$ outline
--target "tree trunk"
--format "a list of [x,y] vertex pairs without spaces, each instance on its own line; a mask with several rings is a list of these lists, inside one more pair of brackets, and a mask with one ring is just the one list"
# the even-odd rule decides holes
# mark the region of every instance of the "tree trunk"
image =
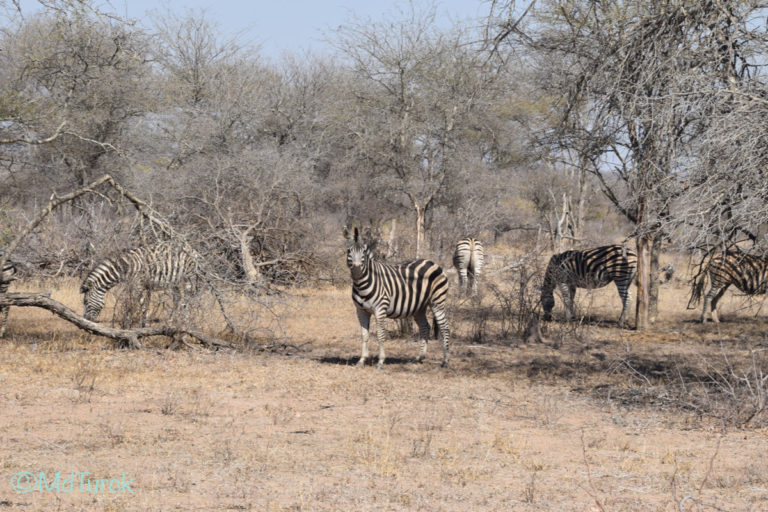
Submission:
[[252,254],[250,250],[250,245],[248,241],[248,234],[251,228],[238,233],[238,241],[240,246],[241,260],[246,279],[249,284],[261,284],[262,280],[261,274],[256,267],[254,263]]
[[388,239],[386,256],[388,259],[394,256],[396,250],[395,247],[395,236],[397,224],[397,219],[393,217],[392,221]]
[[417,221],[416,230],[416,258],[421,258],[423,253],[424,243],[424,228],[425,216],[426,208],[416,204],[414,205],[416,212],[416,223]]
[[585,165],[581,165],[579,168],[579,182],[578,191],[577,208],[575,214],[573,232],[574,238],[579,239],[582,237],[584,221],[584,213],[587,194],[587,171]]
[[654,324],[658,317],[658,308],[660,281],[659,278],[659,258],[662,246],[662,239],[660,235],[656,234],[652,240],[650,248],[650,263],[649,272],[651,277],[650,281],[649,296],[649,323]]
[[650,298],[650,265],[652,240],[645,235],[642,235],[637,238],[637,256],[638,260],[637,291],[636,320],[636,330],[641,331],[646,330],[649,324]]

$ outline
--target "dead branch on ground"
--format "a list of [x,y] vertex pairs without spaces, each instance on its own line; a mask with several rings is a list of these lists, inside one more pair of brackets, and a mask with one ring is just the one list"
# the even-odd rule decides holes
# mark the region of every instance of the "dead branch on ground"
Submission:
[[152,336],[165,336],[174,339],[186,335],[196,339],[206,346],[218,348],[232,348],[231,344],[223,340],[205,334],[195,330],[169,326],[145,327],[133,329],[115,329],[86,319],[64,305],[53,299],[46,293],[7,293],[0,295],[0,307],[12,306],[17,307],[36,307],[48,310],[61,318],[90,333],[106,337],[133,348],[140,349],[141,345],[139,339]]

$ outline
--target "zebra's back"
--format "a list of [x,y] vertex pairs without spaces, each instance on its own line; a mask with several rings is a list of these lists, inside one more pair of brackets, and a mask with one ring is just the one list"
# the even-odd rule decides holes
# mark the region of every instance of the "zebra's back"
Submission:
[[151,288],[171,288],[174,292],[174,312],[183,292],[180,285],[187,285],[188,289],[194,289],[197,277],[197,265],[196,258],[182,246],[171,243],[161,243],[153,246],[141,246],[125,252],[117,256],[107,258],[98,263],[88,274],[81,285],[80,291],[84,294],[83,300],[85,309],[84,316],[90,320],[95,320],[104,306],[106,293],[120,282],[127,282],[141,286],[147,294]]
[[372,312],[384,305],[387,318],[398,318],[409,317],[426,310],[428,306],[434,303],[444,303],[448,288],[448,281],[441,267],[430,260],[420,259],[393,265],[372,261],[370,278],[362,283],[356,283],[353,287],[353,300],[358,308]]
[[724,255],[712,257],[709,267],[709,271],[713,287],[719,288],[731,284],[735,285],[742,292],[748,294],[765,294],[768,288],[768,261],[761,257],[735,252],[728,252]]
[[614,281],[618,282],[631,281],[635,277],[637,269],[637,257],[634,251],[620,245],[608,245],[585,250],[570,250],[554,255],[550,261],[546,274],[557,283],[566,281],[580,288],[596,288],[604,286]]

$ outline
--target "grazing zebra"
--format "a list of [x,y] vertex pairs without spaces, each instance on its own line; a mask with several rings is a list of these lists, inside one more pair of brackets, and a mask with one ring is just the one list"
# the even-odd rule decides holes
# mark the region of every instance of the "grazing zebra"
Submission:
[[732,284],[744,293],[750,295],[765,294],[768,290],[768,260],[760,257],[745,254],[738,252],[727,251],[724,256],[720,255],[712,257],[704,271],[694,280],[691,301],[689,305],[697,303],[701,296],[706,278],[708,273],[711,284],[710,289],[704,297],[701,322],[706,323],[709,310],[714,323],[719,323],[717,307],[719,301],[728,287]]
[[143,246],[126,251],[118,256],[104,259],[91,270],[81,285],[80,292],[84,294],[84,317],[94,322],[105,305],[105,296],[107,291],[119,283],[129,281],[139,283],[146,295],[142,299],[142,326],[145,322],[146,312],[150,289],[163,288],[170,288],[173,293],[174,304],[171,316],[175,313],[184,292],[194,288],[197,271],[197,262],[193,255],[182,247],[171,243],[162,243],[152,246]]
[[[0,277],[0,294],[3,294],[7,292],[10,286],[11,281],[15,280],[16,269],[15,265],[10,261],[6,261],[3,265],[2,270],[2,274]],[[9,311],[9,307],[0,307],[0,338],[4,337],[6,329]],[[2,255],[2,251],[0,251],[0,255]]]
[[[369,356],[368,345],[370,319],[373,314],[377,324],[377,336],[379,351],[377,368],[381,369],[385,361],[384,344],[385,330],[384,326],[385,318],[401,318],[414,317],[419,327],[420,335],[420,351],[416,361],[421,362],[425,358],[430,329],[427,317],[427,306],[431,309],[443,342],[443,367],[447,366],[449,357],[449,330],[446,314],[446,299],[448,288],[448,281],[441,267],[431,261],[419,259],[399,264],[386,264],[375,261],[372,256],[373,246],[360,239],[358,229],[355,227],[353,238],[347,252],[347,264],[350,269],[352,280],[352,297],[357,309],[358,320],[362,329],[362,355],[357,365],[363,366]],[[345,237],[350,238],[348,231],[345,227]]]
[[541,293],[541,298],[545,321],[551,320],[551,313],[555,302],[552,290],[558,285],[562,293],[567,321],[573,317],[573,301],[577,287],[591,289],[605,286],[615,281],[623,305],[618,324],[623,327],[628,317],[631,296],[630,287],[637,273],[637,257],[635,252],[620,245],[611,245],[581,251],[575,250],[566,251],[552,256],[547,267]]
[[480,276],[484,260],[484,253],[482,244],[479,240],[472,238],[466,238],[458,241],[453,257],[453,265],[457,269],[459,282],[459,289],[464,290],[464,281],[467,281],[467,293],[477,294],[477,280]]

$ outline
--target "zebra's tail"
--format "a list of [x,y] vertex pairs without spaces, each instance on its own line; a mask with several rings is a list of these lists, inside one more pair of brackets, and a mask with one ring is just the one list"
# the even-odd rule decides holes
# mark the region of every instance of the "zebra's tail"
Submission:
[[436,318],[433,317],[433,333],[434,339],[438,339],[439,337],[439,326]]

